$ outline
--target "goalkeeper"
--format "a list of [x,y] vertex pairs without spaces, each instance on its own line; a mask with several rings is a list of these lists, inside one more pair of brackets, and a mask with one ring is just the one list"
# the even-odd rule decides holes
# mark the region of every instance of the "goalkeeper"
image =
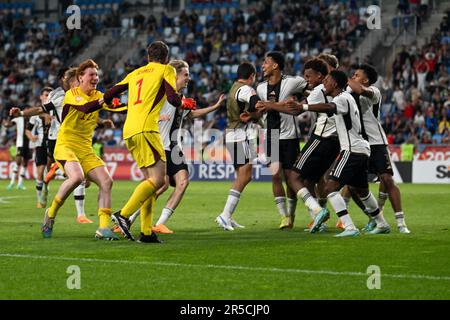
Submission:
[[[159,114],[166,100],[176,107],[181,107],[183,103],[182,98],[176,91],[176,73],[174,68],[168,64],[169,49],[163,41],[157,41],[150,44],[147,49],[149,64],[135,70],[129,74],[119,83],[105,93],[104,100],[108,105],[116,95],[128,90],[128,109],[123,131],[126,146],[146,178],[137,186],[127,202],[120,211],[113,214],[112,218],[126,238],[134,240],[129,230],[129,218],[137,209],[141,207],[141,231],[138,242],[145,243],[159,243],[157,236],[152,231],[152,210],[156,193],[165,183],[166,167],[166,156],[162,145],[158,127]],[[192,103],[192,99],[186,99],[186,103]]]

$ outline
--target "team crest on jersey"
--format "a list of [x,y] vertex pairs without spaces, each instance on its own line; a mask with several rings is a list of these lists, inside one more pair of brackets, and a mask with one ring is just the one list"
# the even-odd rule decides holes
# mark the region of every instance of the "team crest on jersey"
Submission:
[[79,102],[82,100],[82,97],[78,96],[76,96],[75,99],[78,103]]

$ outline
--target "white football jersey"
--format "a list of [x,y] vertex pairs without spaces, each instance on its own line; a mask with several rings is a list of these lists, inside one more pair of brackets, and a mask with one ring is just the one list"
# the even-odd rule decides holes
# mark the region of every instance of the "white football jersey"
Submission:
[[[280,83],[270,87],[267,80],[261,83],[257,86],[257,93],[261,101],[282,101],[292,96],[303,94],[307,86],[306,80],[299,76],[289,76],[283,75]],[[280,140],[292,139],[296,139],[300,138],[299,120],[296,116],[275,111],[270,111],[264,115],[265,128],[268,130],[274,129],[278,129],[279,131]]]
[[381,125],[380,120],[380,113],[382,97],[379,89],[374,86],[370,86],[369,88],[375,95],[371,98],[361,95],[357,95],[352,93],[360,109],[362,117],[363,124],[363,128],[362,132],[365,139],[369,141],[370,145],[388,145],[387,139],[384,131]]
[[30,141],[30,148],[37,147],[41,147],[43,143],[44,137],[44,124],[43,119],[36,115],[29,118],[29,124],[32,125],[32,129],[30,130],[33,135],[38,137],[38,140],[34,142]]
[[[317,118],[315,122],[314,133],[317,136],[326,138],[328,137],[337,136],[334,115],[327,115],[327,113],[317,113]],[[332,99],[332,97],[326,97],[323,84],[320,84],[312,90],[307,98],[307,103],[310,104],[329,103]]]
[[65,96],[65,92],[62,87],[58,87],[58,88],[54,90],[49,93],[48,100],[47,104],[44,104],[44,111],[52,115],[52,119],[49,130],[48,136],[49,140],[56,140],[61,124],[63,107],[62,104]]
[[185,118],[190,112],[190,110],[186,110],[178,109],[172,105],[166,100],[160,112],[160,118],[158,122],[158,125],[161,138],[163,144],[164,150],[169,151],[171,150],[171,145],[178,144],[180,137],[180,132],[175,130],[182,129],[182,124]]
[[24,143],[25,127],[25,121],[24,117],[17,117],[11,120],[11,121],[15,123],[16,127],[16,148],[23,147]]

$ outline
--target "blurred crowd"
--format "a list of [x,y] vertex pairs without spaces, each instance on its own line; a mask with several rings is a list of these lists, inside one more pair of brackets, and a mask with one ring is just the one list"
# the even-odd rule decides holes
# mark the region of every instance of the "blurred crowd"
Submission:
[[385,96],[386,100],[382,108],[382,118],[383,126],[388,136],[390,143],[399,144],[406,142],[417,144],[450,144],[450,98],[449,94],[450,80],[450,54],[449,50],[450,38],[449,24],[450,12],[447,12],[445,17],[428,42],[421,49],[415,45],[408,47],[404,46],[397,55],[392,67],[393,77],[392,81],[385,89]]

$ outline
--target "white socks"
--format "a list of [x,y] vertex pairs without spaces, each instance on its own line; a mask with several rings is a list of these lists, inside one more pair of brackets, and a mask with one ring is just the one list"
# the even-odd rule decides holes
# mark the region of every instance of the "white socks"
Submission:
[[380,192],[379,191],[378,200],[378,206],[381,212],[383,210],[385,203],[388,198],[388,193]]
[[22,185],[23,183],[24,178],[25,180],[26,167],[22,166],[20,166],[20,170],[18,180],[18,185]]
[[287,198],[287,211],[289,216],[295,216],[295,214],[297,203],[297,199],[295,198],[296,199]]
[[339,192],[333,192],[328,195],[328,199],[335,212],[339,215],[341,212],[345,212],[347,209],[347,207],[345,202],[343,198]]
[[174,212],[174,210],[170,208],[164,207],[166,208],[163,208],[162,212],[156,224],[157,225],[161,225],[161,224],[165,225],[168,220]]
[[340,193],[338,192],[333,192],[328,195],[328,199],[331,205],[337,214],[342,223],[343,223],[345,230],[355,230],[356,228],[350,216],[347,211],[347,206],[344,199]]
[[132,225],[137,218],[138,217],[139,217],[141,209],[139,207],[132,215],[129,219],[129,220]]
[[229,194],[222,214],[225,218],[230,219],[234,212],[237,206],[240,199],[240,192],[236,190],[232,189],[230,189]]
[[18,170],[18,168],[16,165],[12,171],[10,183],[10,185],[14,185],[14,183],[15,183]]
[[37,197],[37,201],[40,202],[41,202],[42,193],[44,182],[40,180],[36,180],[36,185]]
[[406,226],[406,224],[404,218],[404,213],[402,212],[396,212],[395,214],[395,218],[397,222],[397,226],[400,227]]
[[316,214],[322,209],[315,198],[311,195],[307,188],[303,187],[305,188],[300,189],[297,194],[297,198],[302,199],[305,204],[314,214],[315,215]]
[[369,194],[364,198],[360,198],[366,209],[365,211],[376,221],[377,225],[377,227],[384,227],[388,225],[382,213],[380,212],[377,201],[371,192],[369,192]]
[[339,217],[344,226],[345,230],[356,230],[356,228],[349,214],[348,213],[344,215]]

